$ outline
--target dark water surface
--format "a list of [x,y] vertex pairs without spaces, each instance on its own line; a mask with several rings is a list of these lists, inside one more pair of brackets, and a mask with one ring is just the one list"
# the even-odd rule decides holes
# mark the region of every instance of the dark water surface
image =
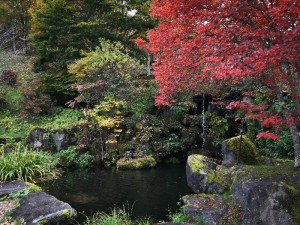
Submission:
[[156,221],[165,219],[171,209],[172,212],[179,208],[178,204],[180,197],[186,194],[190,194],[193,192],[186,186],[185,165],[169,165],[167,166],[159,166],[153,169],[148,170],[126,171],[115,171],[98,168],[93,170],[69,170],[64,173],[61,178],[57,180],[39,184],[46,192],[53,195],[59,199],[68,203],[79,212],[79,222],[82,222],[84,217],[80,212],[84,212],[88,216],[98,211],[110,212],[115,207],[123,208],[124,204],[127,209],[132,210],[132,214],[134,218],[149,216]]

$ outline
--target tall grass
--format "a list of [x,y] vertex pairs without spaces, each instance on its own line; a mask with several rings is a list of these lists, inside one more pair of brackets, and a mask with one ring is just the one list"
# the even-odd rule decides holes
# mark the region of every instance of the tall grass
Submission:
[[113,209],[111,213],[109,214],[108,214],[104,212],[99,212],[95,214],[90,218],[89,218],[85,221],[84,225],[148,225],[152,224],[149,218],[140,219],[135,221],[132,220],[130,214],[123,209],[120,209],[116,208],[118,209]]
[[28,147],[24,146],[18,143],[15,150],[13,150],[9,153],[0,156],[0,181],[3,181],[19,179],[25,181],[35,181],[39,179],[50,179],[56,177],[58,174],[58,170],[56,169],[57,161],[50,153],[41,151],[33,150]]

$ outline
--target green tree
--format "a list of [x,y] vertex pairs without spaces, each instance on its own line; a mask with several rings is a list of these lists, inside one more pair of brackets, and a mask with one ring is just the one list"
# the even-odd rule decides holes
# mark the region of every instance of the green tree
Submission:
[[100,45],[94,51],[83,53],[84,57],[78,60],[73,64],[69,66],[69,71],[76,79],[78,92],[81,94],[76,99],[77,101],[86,103],[88,107],[96,104],[108,95],[113,95],[118,101],[123,99],[127,100],[132,96],[133,88],[133,80],[140,72],[140,63],[125,52],[125,48],[120,42],[113,43],[104,39],[100,39]]

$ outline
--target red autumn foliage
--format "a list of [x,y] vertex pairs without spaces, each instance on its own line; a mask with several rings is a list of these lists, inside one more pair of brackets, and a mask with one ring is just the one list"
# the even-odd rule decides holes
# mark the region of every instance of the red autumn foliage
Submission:
[[238,0],[229,1],[225,0],[210,1],[206,0],[153,0],[150,11],[152,17],[158,18],[159,24],[157,28],[148,32],[148,42],[139,38],[135,43],[155,55],[154,70],[154,75],[159,85],[160,94],[156,100],[156,105],[168,105],[174,99],[177,92],[185,91],[198,92],[203,86],[207,86],[212,82],[219,82],[219,84],[233,84],[250,77],[260,81],[260,86],[273,86],[278,89],[284,85],[295,85],[295,78],[299,82],[299,72],[296,67],[300,57],[299,14],[300,2],[296,0],[266,0],[260,1]]
[[[264,0],[260,1],[238,0],[218,0],[214,1],[204,0],[153,0],[150,8],[151,16],[157,18],[159,22],[157,28],[148,32],[147,41],[140,38],[135,41],[141,47],[155,55],[153,65],[154,75],[159,87],[159,95],[156,99],[156,105],[170,105],[172,101],[176,100],[176,94],[182,92],[198,93],[209,88],[212,83],[221,87],[225,85],[230,86],[246,79],[255,81],[255,88],[261,87],[273,91],[273,98],[277,98],[278,93],[289,89],[294,100],[299,100],[299,93],[293,93],[300,84],[299,68],[300,50],[300,40],[299,17],[300,0]],[[258,119],[266,127],[275,127],[282,123],[282,118],[271,112],[265,112],[265,106],[251,106],[247,103],[232,103],[227,107],[231,109],[238,107],[241,112],[245,114],[247,118]],[[258,137],[277,139],[277,136],[269,133],[263,133]]]

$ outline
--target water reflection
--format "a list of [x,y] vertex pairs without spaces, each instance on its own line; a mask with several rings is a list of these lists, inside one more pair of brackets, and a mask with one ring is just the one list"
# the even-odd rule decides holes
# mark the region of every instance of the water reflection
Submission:
[[97,211],[101,211],[110,212],[113,207],[118,207],[122,208],[125,205],[131,209],[134,217],[139,217],[150,216],[156,220],[164,219],[169,210],[173,211],[178,208],[178,203],[180,196],[191,193],[191,190],[186,186],[185,165],[173,165],[171,166],[160,166],[156,168],[148,170],[130,171],[114,171],[101,169],[97,169],[92,171],[88,170],[67,170],[60,179],[53,181],[40,184],[44,190],[61,200],[67,202],[79,212],[84,211],[85,215],[90,215]]

